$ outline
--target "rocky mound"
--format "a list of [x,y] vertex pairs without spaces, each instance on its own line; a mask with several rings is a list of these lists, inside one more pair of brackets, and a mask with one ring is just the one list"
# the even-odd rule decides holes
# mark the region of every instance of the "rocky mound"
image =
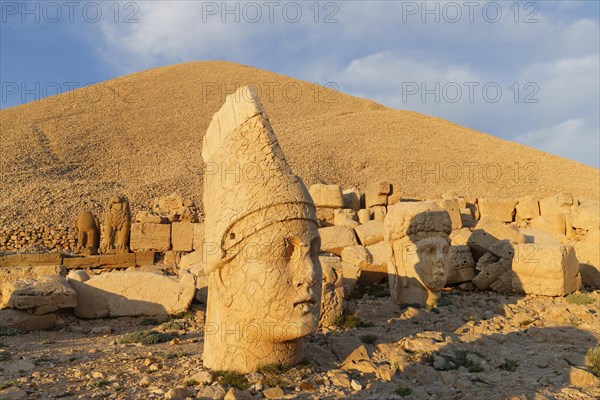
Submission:
[[[432,198],[449,191],[477,197],[516,197],[530,194],[545,196],[568,191],[580,199],[598,199],[600,173],[597,169],[471,130],[441,119],[403,110],[394,110],[372,102],[270,72],[226,62],[195,62],[154,69],[119,78],[97,85],[1,111],[0,150],[0,226],[62,224],[70,226],[80,210],[91,209],[99,213],[110,196],[119,193],[128,197],[134,210],[151,207],[153,198],[177,191],[201,205],[204,168],[201,157],[202,139],[213,115],[221,106],[226,96],[240,86],[248,84],[256,86],[290,166],[308,184],[323,182],[365,188],[370,181],[389,180],[407,197]],[[226,173],[237,173],[241,179],[251,179],[256,170],[253,166],[242,165]]]

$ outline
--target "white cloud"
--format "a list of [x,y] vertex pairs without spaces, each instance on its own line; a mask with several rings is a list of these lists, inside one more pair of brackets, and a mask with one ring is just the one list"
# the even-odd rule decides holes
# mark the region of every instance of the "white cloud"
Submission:
[[600,135],[597,128],[590,127],[589,122],[582,118],[578,118],[565,121],[553,126],[523,134],[516,137],[514,141],[557,155],[579,161],[586,164],[600,168]]

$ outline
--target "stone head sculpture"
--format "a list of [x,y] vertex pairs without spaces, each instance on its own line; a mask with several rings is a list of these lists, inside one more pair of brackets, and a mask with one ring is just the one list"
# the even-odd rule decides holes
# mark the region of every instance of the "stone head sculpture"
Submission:
[[388,265],[388,272],[391,296],[396,303],[405,304],[434,305],[439,297],[441,289],[445,286],[449,271],[445,260],[450,244],[449,235],[452,231],[450,218],[447,212],[436,204],[431,202],[402,202],[389,207],[384,224],[385,239],[391,250],[391,259]]
[[320,238],[318,232],[314,205],[302,181],[292,174],[262,106],[254,90],[245,86],[227,98],[224,105],[214,116],[205,136],[202,153],[206,168],[204,193],[205,227],[204,261],[208,282],[208,294],[204,352],[204,366],[219,370],[233,370],[244,373],[258,369],[261,365],[274,364],[292,365],[303,358],[303,338],[315,329],[319,320],[321,272],[319,261]]

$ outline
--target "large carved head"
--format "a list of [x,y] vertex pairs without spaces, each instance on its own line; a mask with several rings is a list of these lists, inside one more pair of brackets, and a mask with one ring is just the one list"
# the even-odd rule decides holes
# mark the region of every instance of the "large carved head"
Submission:
[[262,107],[254,91],[246,87],[235,93],[243,98],[228,97],[225,104],[213,118],[204,140],[203,157],[206,165],[204,197],[205,221],[205,244],[204,253],[209,284],[208,308],[219,307],[224,314],[223,318],[239,324],[259,340],[269,342],[285,342],[305,336],[315,329],[319,320],[321,271],[318,257],[320,245],[315,208],[303,182],[293,174],[285,159]]
[[436,204],[431,202],[408,202],[404,203],[397,203],[389,208],[384,225],[386,238],[392,250],[392,260],[393,270],[400,279],[415,279],[431,291],[439,291],[445,286],[449,271],[445,261],[450,245],[449,234],[451,230],[451,223],[448,213]]

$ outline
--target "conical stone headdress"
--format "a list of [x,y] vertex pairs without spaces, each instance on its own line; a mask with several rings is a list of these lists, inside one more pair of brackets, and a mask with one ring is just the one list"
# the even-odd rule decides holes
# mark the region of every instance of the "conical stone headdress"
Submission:
[[205,217],[205,268],[207,274],[234,258],[243,242],[259,231],[279,222],[295,220],[308,220],[316,225],[315,206],[302,180],[293,174],[278,143],[260,100],[252,87],[244,86],[226,98],[225,103],[213,117],[204,139],[202,155],[205,163],[204,204]]

